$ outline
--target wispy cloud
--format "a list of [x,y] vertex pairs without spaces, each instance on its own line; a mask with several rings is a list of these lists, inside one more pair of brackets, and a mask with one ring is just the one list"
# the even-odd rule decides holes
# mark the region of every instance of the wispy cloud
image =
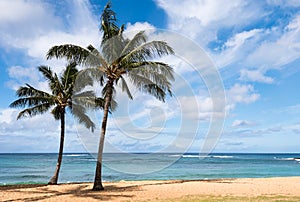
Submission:
[[251,121],[245,120],[236,120],[232,123],[232,127],[248,127],[255,126],[258,124],[256,123]]

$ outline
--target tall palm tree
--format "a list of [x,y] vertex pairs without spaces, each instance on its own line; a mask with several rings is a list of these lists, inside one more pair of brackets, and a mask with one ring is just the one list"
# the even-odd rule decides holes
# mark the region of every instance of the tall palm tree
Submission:
[[59,76],[53,72],[51,68],[46,66],[39,66],[38,69],[42,74],[47,81],[50,89],[51,93],[46,92],[35,88],[28,84],[18,89],[17,92],[18,99],[10,104],[10,107],[29,107],[19,112],[17,119],[28,116],[30,117],[47,112],[48,110],[52,109],[51,112],[56,120],[60,120],[60,124],[61,128],[59,152],[57,162],[56,168],[53,176],[50,180],[48,184],[57,184],[60,169],[62,160],[64,140],[65,138],[65,119],[66,109],[70,108],[73,115],[78,118],[79,122],[84,124],[87,128],[94,129],[95,125],[85,113],[85,109],[86,108],[82,107],[83,99],[88,98],[92,98],[94,94],[92,91],[88,91],[79,93],[77,95],[73,95],[74,84],[76,77],[78,73],[75,62],[70,62],[66,67],[64,71],[61,76]]
[[126,92],[129,98],[134,99],[127,84],[129,80],[138,90],[152,95],[163,102],[167,93],[171,94],[171,85],[170,81],[174,80],[173,73],[173,69],[167,64],[150,60],[164,55],[173,54],[173,50],[166,42],[160,41],[155,41],[147,42],[147,38],[144,31],[139,32],[130,40],[123,37],[124,26],[118,27],[116,23],[115,13],[110,8],[111,4],[107,4],[102,15],[101,23],[101,28],[103,32],[103,36],[100,51],[90,45],[86,48],[70,44],[55,46],[50,49],[47,54],[48,59],[53,57],[58,58],[64,58],[89,67],[83,70],[82,74],[88,74],[95,77],[103,86],[104,108],[98,152],[97,163],[93,190],[103,190],[102,179],[102,157],[109,110],[115,90],[115,85],[119,85],[124,92]]

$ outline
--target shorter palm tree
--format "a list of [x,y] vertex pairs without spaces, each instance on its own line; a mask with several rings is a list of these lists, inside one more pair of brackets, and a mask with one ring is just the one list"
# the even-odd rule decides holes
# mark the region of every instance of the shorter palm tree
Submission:
[[[38,69],[47,80],[51,93],[46,92],[35,88],[28,84],[22,87],[17,90],[17,95],[19,99],[11,103],[9,107],[29,107],[19,112],[17,119],[28,116],[30,117],[47,112],[48,110],[52,109],[51,112],[56,120],[60,120],[61,130],[59,151],[56,168],[53,176],[50,180],[48,184],[57,184],[60,169],[62,160],[64,140],[65,138],[65,120],[66,108],[71,108],[70,112],[82,123],[88,128],[94,130],[95,125],[86,114],[86,109],[83,104],[88,105],[87,100],[91,101],[91,98],[95,98],[93,91],[86,91],[73,95],[73,91],[75,87],[75,81],[78,74],[78,70],[76,67],[76,63],[70,62],[66,67],[61,76],[59,76],[50,69],[52,68],[45,66],[39,66]],[[99,103],[103,100],[98,97],[98,106],[102,106]],[[80,86],[76,85],[76,91],[79,92]],[[95,104],[91,104],[93,107]]]

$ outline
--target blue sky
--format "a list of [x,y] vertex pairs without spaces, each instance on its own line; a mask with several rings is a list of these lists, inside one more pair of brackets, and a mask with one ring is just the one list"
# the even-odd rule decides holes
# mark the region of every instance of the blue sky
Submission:
[[[214,102],[209,88],[205,83],[205,78],[196,74],[189,62],[208,58],[211,66],[216,69],[223,83],[226,102],[223,107],[226,113],[226,118],[220,139],[216,139],[217,143],[214,152],[300,152],[300,93],[298,93],[300,84],[300,1],[296,0],[233,0],[227,3],[217,0],[142,0],[113,0],[113,9],[117,12],[118,24],[125,24],[128,36],[137,30],[152,30],[150,38],[160,37],[171,44],[176,34],[184,40],[175,40],[174,46],[180,47],[181,57],[169,57],[162,59],[173,66],[177,76],[174,85],[175,96],[162,103],[135,91],[135,101],[128,101],[122,93],[118,94],[119,110],[109,118],[107,141],[121,151],[160,151],[171,145],[173,149],[182,146],[189,151],[198,152],[205,139],[213,114],[218,114],[218,103]],[[45,55],[48,49],[54,45],[70,43],[86,46],[90,44],[98,45],[101,34],[98,30],[100,14],[106,2],[101,0],[78,0],[54,1],[38,0],[34,1],[16,0],[1,0],[0,5],[1,9],[0,18],[0,64],[1,68],[0,81],[0,152],[56,152],[58,148],[59,122],[54,121],[50,114],[47,114],[29,119],[15,120],[19,109],[11,109],[7,107],[15,98],[15,89],[28,82],[38,88],[47,90],[47,85],[37,71],[36,67],[43,64],[50,65],[56,71],[60,72],[66,62],[54,60],[47,61]],[[81,131],[81,127],[76,124],[72,117],[68,116],[65,152],[83,152],[90,149]],[[194,56],[186,41],[190,41],[199,46],[200,57]],[[188,86],[189,90],[180,87],[180,84]],[[159,30],[166,30],[161,34],[157,34]]]

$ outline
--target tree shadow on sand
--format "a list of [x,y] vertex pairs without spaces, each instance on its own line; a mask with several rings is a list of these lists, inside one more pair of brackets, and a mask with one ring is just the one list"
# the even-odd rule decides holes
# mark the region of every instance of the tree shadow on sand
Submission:
[[[115,199],[121,199],[125,200],[135,196],[133,193],[135,191],[140,191],[139,186],[133,185],[135,186],[130,186],[119,187],[114,185],[110,185],[106,186],[104,191],[96,192],[91,190],[91,185],[83,184],[75,184],[78,186],[73,187],[72,185],[65,189],[59,189],[59,185],[42,185],[20,186],[15,186],[0,188],[0,190],[4,190],[7,192],[17,192],[26,196],[22,197],[5,200],[1,200],[4,202],[21,201],[29,202],[30,201],[51,200],[51,199],[55,200],[57,197],[58,201],[60,196],[65,196],[74,197],[78,199],[82,198],[82,201],[89,200],[93,199],[91,200],[111,201]],[[33,190],[30,188],[37,188]],[[28,196],[33,195],[35,196]]]

